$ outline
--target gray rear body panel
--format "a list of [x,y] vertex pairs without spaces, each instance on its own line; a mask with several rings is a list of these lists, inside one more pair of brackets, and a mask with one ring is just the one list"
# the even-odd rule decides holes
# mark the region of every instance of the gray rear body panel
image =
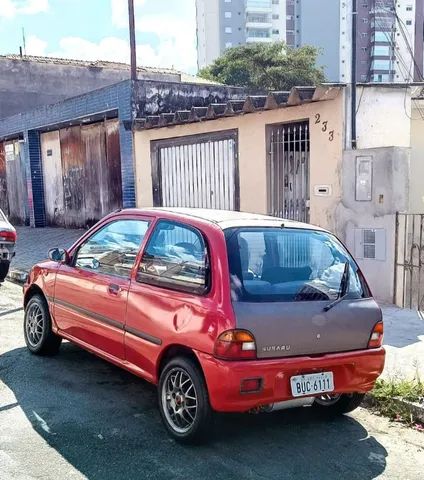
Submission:
[[256,341],[258,358],[270,358],[331,353],[356,350],[366,349],[374,325],[382,319],[381,311],[373,298],[351,300],[346,299],[327,312],[322,309],[330,302],[326,301],[292,302],[233,302],[237,328],[249,330],[255,337]]

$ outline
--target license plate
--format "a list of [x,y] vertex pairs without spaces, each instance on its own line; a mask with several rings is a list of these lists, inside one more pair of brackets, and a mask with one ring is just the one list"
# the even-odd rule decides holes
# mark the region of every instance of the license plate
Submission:
[[334,391],[334,387],[333,372],[324,372],[316,374],[309,374],[290,377],[291,387],[293,397],[296,397],[312,395]]

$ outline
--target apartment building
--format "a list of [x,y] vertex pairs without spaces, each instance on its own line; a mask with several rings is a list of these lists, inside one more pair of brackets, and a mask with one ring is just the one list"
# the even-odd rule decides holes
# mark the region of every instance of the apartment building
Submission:
[[222,54],[225,49],[242,44],[254,42],[270,42],[286,39],[286,0],[196,0],[198,55],[198,67],[202,68],[211,63]]
[[[306,45],[312,45],[320,49],[318,64],[322,66],[329,81],[351,82],[351,72],[353,0],[197,0],[198,48],[198,62],[200,68],[209,64],[227,48],[250,42],[270,42],[283,39],[290,46],[294,48]],[[363,82],[406,82],[423,80],[424,0],[356,0],[356,37],[357,53],[356,70],[357,80]]]

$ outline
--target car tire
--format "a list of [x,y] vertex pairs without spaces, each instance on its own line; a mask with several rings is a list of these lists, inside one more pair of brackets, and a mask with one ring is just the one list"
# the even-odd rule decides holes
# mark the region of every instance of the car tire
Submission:
[[43,296],[36,294],[29,301],[25,309],[24,324],[24,336],[27,347],[32,354],[41,355],[54,355],[58,353],[63,338],[56,335],[53,331],[51,318],[46,300]]
[[336,416],[344,414],[351,412],[360,406],[364,398],[365,394],[359,393],[353,393],[351,394],[341,394],[337,399],[329,400],[324,400],[316,399],[312,405],[315,410],[321,414],[329,416]]
[[160,376],[158,390],[159,408],[164,425],[171,436],[180,443],[198,443],[203,441],[210,432],[212,414],[205,380],[202,372],[196,363],[189,358],[177,357],[167,363]]
[[9,262],[0,262],[0,283],[2,283],[6,278],[9,270],[9,266],[10,266]]

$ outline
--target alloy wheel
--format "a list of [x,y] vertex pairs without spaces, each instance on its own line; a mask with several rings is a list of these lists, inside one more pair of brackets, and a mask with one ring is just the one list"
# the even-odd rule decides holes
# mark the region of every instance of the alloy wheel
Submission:
[[178,433],[183,434],[188,432],[193,425],[197,416],[198,408],[197,392],[193,381],[189,374],[183,369],[179,367],[175,367],[167,373],[166,377],[163,383],[161,395],[162,397],[162,406],[164,414],[169,425]]
[[320,396],[315,398],[315,402],[318,404],[325,406],[329,406],[334,404],[338,402],[341,396],[341,394],[324,394]]
[[41,308],[37,303],[34,303],[29,306],[26,316],[25,327],[27,339],[32,348],[36,348],[40,343],[42,339],[45,327],[45,321],[44,314]]

